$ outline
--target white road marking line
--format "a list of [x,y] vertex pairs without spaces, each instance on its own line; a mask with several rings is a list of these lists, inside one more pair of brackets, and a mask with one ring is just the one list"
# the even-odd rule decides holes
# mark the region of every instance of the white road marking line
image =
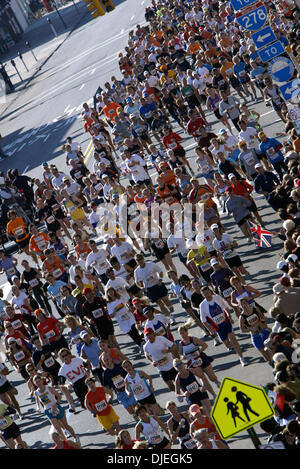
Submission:
[[125,33],[124,32],[124,29],[122,29],[120,33],[121,34]]
[[65,108],[64,113],[66,113],[70,107],[70,105],[69,105]]
[[130,19],[131,22],[135,17],[135,15],[133,15]]
[[23,173],[25,173],[27,171],[30,166],[31,165],[28,165],[24,168]]
[[82,90],[84,88],[85,84],[83,83],[79,89],[80,90]]
[[[23,105],[23,111],[24,113],[24,108],[35,105],[42,100],[57,92],[57,91],[65,86],[70,84],[77,79],[82,77],[90,72],[90,68],[95,65],[91,65],[93,66],[89,67],[85,70],[81,70],[72,75],[72,79],[69,78],[69,77],[63,80],[57,85],[54,86],[49,90],[45,93],[42,93],[40,96],[29,101]],[[114,61],[118,60],[117,56],[118,52],[117,52],[106,58],[104,60],[99,62],[99,65],[103,66]]]
[[91,72],[90,75],[93,75],[95,73],[96,69],[95,67]]

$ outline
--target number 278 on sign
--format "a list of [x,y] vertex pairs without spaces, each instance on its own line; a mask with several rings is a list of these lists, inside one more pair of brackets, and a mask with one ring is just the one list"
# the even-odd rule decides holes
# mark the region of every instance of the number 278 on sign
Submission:
[[246,29],[251,31],[255,31],[263,27],[267,19],[267,13],[266,9],[263,5],[262,7],[257,8],[254,10],[242,15],[238,14],[236,16],[237,21],[240,25]]

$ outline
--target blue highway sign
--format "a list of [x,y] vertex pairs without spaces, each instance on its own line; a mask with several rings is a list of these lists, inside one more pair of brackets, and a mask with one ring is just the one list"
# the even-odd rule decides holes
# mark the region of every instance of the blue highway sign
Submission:
[[289,58],[282,56],[280,56],[273,59],[269,62],[268,68],[268,72],[274,81],[281,82],[285,82],[289,80],[293,77],[294,73],[294,66],[292,62]]
[[265,24],[267,20],[267,10],[265,6],[262,2],[258,2],[240,11],[235,14],[237,22],[244,28],[250,31],[257,31],[261,29]]
[[284,53],[285,51],[283,46],[281,42],[277,41],[278,42],[273,43],[262,49],[258,50],[258,54],[263,62],[267,62],[277,56]]
[[255,45],[257,49],[263,48],[264,47],[271,43],[276,41],[277,39],[274,32],[273,31],[270,26],[268,26],[256,32],[251,35]]
[[288,101],[293,98],[294,98],[300,94],[300,81],[299,79],[295,79],[279,87],[280,91],[282,94],[283,98],[287,101]]
[[256,2],[258,0],[231,0],[231,4],[234,10],[237,11]]

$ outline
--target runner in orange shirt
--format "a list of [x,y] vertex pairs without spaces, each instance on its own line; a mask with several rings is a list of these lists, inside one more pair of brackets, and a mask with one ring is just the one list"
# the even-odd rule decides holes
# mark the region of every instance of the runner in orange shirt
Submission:
[[50,240],[48,236],[45,232],[41,231],[39,231],[35,225],[30,225],[29,230],[29,231],[31,235],[29,242],[29,250],[32,252],[36,253],[36,254],[42,261],[45,259],[44,252],[49,246],[50,244]]
[[41,269],[43,273],[51,273],[56,278],[54,279],[58,279],[67,283],[68,281],[68,276],[66,272],[65,271],[65,266],[63,262],[59,257],[59,256],[55,254],[53,249],[52,248],[48,248],[44,251],[45,259],[42,264]]
[[36,264],[38,265],[38,259],[34,253],[30,252],[29,247],[29,235],[26,224],[22,217],[18,217],[15,210],[10,210],[8,213],[8,217],[10,221],[7,224],[6,231],[7,235],[11,240],[13,237],[18,246],[20,250],[21,250],[29,256],[31,256]]
[[106,118],[107,123],[111,125],[114,121],[115,118],[118,114],[118,110],[122,111],[122,107],[117,103],[113,101],[111,101],[107,98],[105,97],[103,100],[103,101],[105,105],[103,108],[103,112]]
[[85,382],[89,389],[85,397],[85,406],[92,414],[96,415],[97,419],[103,428],[111,435],[117,435],[121,429],[119,423],[119,416],[115,412],[113,408],[109,403],[106,397],[106,394],[109,394],[111,401],[113,398],[113,392],[106,387],[102,386],[96,386],[95,379],[91,377],[87,378]]

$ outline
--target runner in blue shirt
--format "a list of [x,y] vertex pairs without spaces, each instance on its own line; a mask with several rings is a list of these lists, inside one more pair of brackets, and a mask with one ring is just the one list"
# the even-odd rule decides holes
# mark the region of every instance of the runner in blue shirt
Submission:
[[258,136],[261,142],[259,145],[259,151],[261,156],[266,156],[267,157],[277,173],[281,181],[285,172],[287,172],[287,167],[284,161],[284,156],[280,149],[281,149],[283,145],[279,141],[274,138],[268,138],[264,132],[259,132]]
[[[250,80],[250,76],[247,72],[245,63],[241,61],[239,57],[238,56],[234,56],[232,60],[234,64],[233,69],[233,74],[237,77],[241,84],[243,89],[247,96],[250,96],[253,100],[257,100],[257,97],[256,90],[253,84]],[[248,83],[253,92],[253,96],[252,96],[248,87]]]
[[154,101],[150,102],[148,102],[143,98],[141,98],[141,106],[139,110],[140,115],[143,120],[145,120],[150,126],[152,121],[154,112],[157,108],[157,106],[155,102]]

